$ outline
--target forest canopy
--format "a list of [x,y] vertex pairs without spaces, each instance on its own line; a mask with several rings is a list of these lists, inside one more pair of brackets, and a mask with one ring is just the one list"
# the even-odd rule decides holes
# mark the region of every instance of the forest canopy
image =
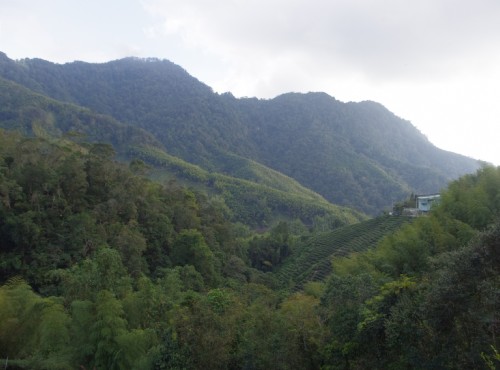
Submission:
[[398,117],[380,104],[368,101],[343,103],[324,93],[287,93],[268,100],[243,98],[237,99],[230,94],[219,95],[178,66],[166,60],[128,58],[99,64],[78,62],[57,64],[39,59],[12,60],[0,53],[0,127],[53,134],[59,131],[66,133],[68,129],[84,132],[90,141],[99,140],[112,143],[119,152],[131,144],[164,149],[172,156],[208,171],[258,183],[268,183],[269,176],[262,176],[262,167],[278,172],[334,204],[348,207],[373,216],[411,192],[420,194],[437,192],[450,181],[479,169],[479,161],[437,148],[410,122]]
[[68,140],[48,140],[0,131],[0,359],[11,368],[42,369],[243,369],[491,368],[499,365],[498,345],[500,301],[500,223],[500,169],[487,166],[450,184],[442,194],[441,204],[428,215],[407,223],[365,251],[334,259],[332,274],[322,281],[305,283],[299,292],[276,285],[274,274],[288,257],[312,235],[301,223],[278,223],[266,233],[256,233],[243,225],[230,222],[225,200],[186,188],[174,182],[159,184],[141,176],[147,166],[139,160],[124,165],[113,161],[114,148],[101,144],[77,144]]

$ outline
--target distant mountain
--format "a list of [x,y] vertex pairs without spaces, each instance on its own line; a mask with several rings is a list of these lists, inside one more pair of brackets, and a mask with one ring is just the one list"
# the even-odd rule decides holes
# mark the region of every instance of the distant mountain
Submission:
[[18,131],[25,135],[31,136],[48,137],[71,136],[76,139],[93,142],[101,141],[112,144],[118,152],[126,152],[130,146],[151,146],[161,148],[162,144],[151,134],[143,129],[122,123],[110,116],[96,113],[87,108],[80,107],[70,103],[64,103],[35,92],[18,84],[0,77],[0,128]]
[[[299,219],[311,226],[319,222],[334,227],[354,223],[367,217],[363,214],[347,208],[334,205],[325,200],[322,196],[303,186],[291,178],[251,160],[234,155],[231,159],[231,166],[238,167],[238,177],[208,171],[165,152],[163,146],[147,131],[129,124],[122,123],[110,116],[96,113],[87,108],[83,108],[74,104],[61,102],[43,95],[10,81],[0,78],[0,128],[19,132],[24,135],[44,138],[60,145],[62,137],[69,144],[73,141],[80,142],[85,148],[87,142],[103,142],[112,144],[119,158],[127,160],[141,159],[154,166],[154,170],[150,172],[150,176],[165,182],[174,179],[181,184],[187,185],[221,198],[227,207],[233,221],[238,221],[253,227],[267,227],[275,220],[290,220]],[[83,148],[77,145],[77,152]]]
[[381,105],[373,102],[343,103],[323,93],[285,94],[270,100],[248,99],[236,99],[229,93],[219,95],[178,66],[166,60],[129,58],[102,64],[77,62],[60,65],[37,59],[11,60],[4,54],[0,54],[0,76],[53,99],[86,107],[99,114],[108,116],[152,134],[169,154],[201,167],[205,170],[255,182],[255,166],[248,163],[260,164],[278,171],[336,204],[347,206],[375,215],[395,201],[406,197],[410,192],[423,193],[437,192],[451,180],[463,174],[473,172],[480,164],[472,159],[436,148],[411,123],[396,116]]

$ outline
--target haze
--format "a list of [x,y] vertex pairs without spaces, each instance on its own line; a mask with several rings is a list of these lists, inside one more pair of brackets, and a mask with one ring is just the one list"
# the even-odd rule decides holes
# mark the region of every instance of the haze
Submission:
[[366,0],[345,1],[295,0],[240,1],[221,0],[214,2],[195,0],[118,0],[104,1],[49,0],[42,2],[31,0],[0,0],[0,50],[15,59],[36,57],[60,63],[76,60],[103,62],[127,56],[166,58],[186,69],[189,73],[219,92],[229,91],[238,96],[255,96],[268,99],[285,92],[324,91],[342,101],[374,100],[379,102],[398,115],[409,120],[441,148],[491,162],[500,165],[500,146],[496,143],[499,130],[500,47],[500,2],[492,0],[464,1],[439,0],[405,1],[390,0],[382,2]]

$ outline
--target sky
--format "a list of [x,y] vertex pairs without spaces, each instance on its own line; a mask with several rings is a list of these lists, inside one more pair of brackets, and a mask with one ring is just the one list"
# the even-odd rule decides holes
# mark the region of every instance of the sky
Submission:
[[0,50],[13,59],[40,58],[58,63],[75,61],[104,62],[130,56],[168,59],[184,68],[187,72],[220,93],[229,91],[237,97],[255,97],[268,99],[287,92],[325,92],[341,101],[377,101],[400,117],[410,121],[437,147],[500,165],[500,0],[206,0],[0,0]]

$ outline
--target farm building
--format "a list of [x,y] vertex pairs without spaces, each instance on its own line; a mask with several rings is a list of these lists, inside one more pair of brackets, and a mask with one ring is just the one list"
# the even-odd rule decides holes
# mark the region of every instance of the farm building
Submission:
[[416,198],[416,207],[419,211],[424,212],[428,212],[432,209],[431,208],[433,205],[438,203],[440,199],[440,194],[432,194],[428,195],[417,195]]

